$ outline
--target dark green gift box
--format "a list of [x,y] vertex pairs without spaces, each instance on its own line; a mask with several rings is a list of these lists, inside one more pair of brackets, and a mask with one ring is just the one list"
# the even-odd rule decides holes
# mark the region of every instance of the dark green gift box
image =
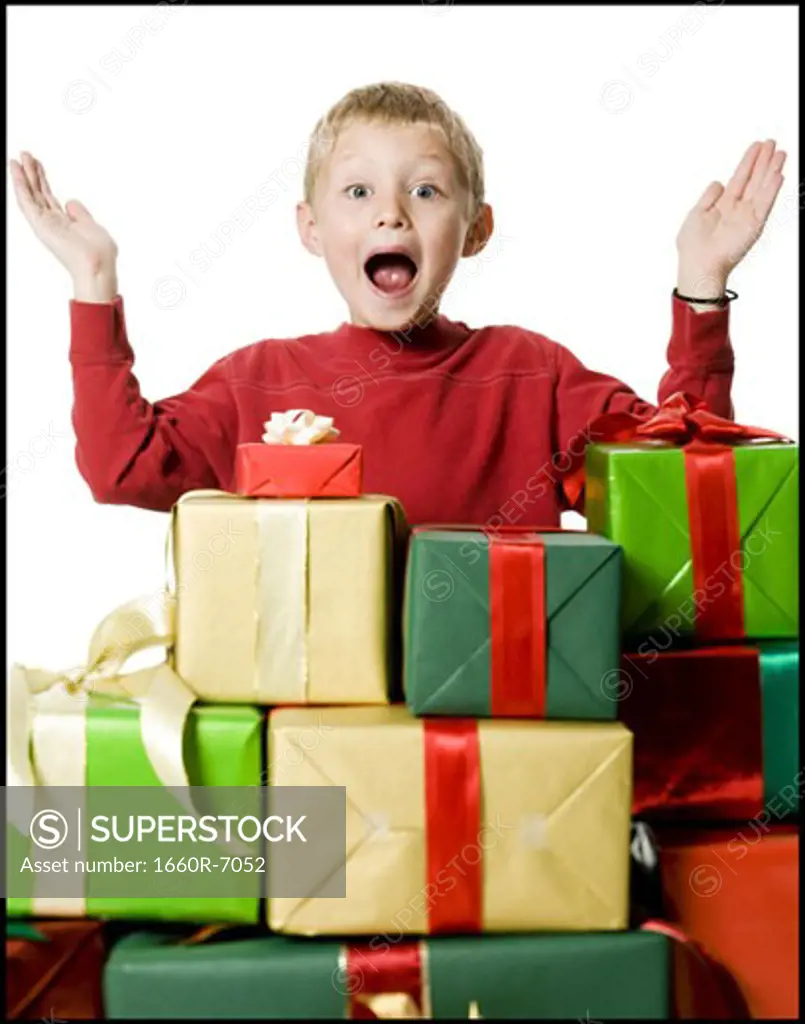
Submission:
[[[404,600],[404,688],[407,705],[415,715],[499,716],[613,720],[617,712],[611,684],[618,674],[621,547],[605,538],[571,530],[492,535],[470,528],[453,530],[415,529],[410,542]],[[544,648],[537,658],[529,648],[538,629],[544,633]],[[542,547],[543,569],[535,561],[535,547]],[[541,692],[536,704],[528,699],[528,690]],[[541,665],[542,681],[537,680],[534,664]]]
[[[448,936],[395,946],[392,937],[376,937],[357,955],[336,942],[313,939],[294,939],[263,933],[257,938],[218,937],[206,944],[179,946],[176,935],[139,932],[122,939],[111,952],[104,975],[105,1008],[108,1019],[346,1019],[372,1016],[361,1002],[378,992],[399,990],[402,976],[382,977],[401,954],[412,953],[423,965],[418,977],[430,979],[417,992],[433,1019],[466,1019],[472,1003],[484,1018],[603,1020],[631,1018],[662,1019],[669,1018],[670,948],[665,936],[648,932],[605,934],[471,937]],[[344,969],[350,961],[358,971]]]

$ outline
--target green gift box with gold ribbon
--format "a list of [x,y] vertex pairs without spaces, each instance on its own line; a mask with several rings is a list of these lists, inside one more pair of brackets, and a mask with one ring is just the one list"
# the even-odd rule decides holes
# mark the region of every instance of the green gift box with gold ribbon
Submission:
[[624,558],[621,625],[626,638],[652,637],[662,650],[684,636],[708,643],[742,639],[794,639],[798,633],[798,446],[771,431],[737,424],[711,414],[700,400],[682,394],[673,397],[646,419],[626,413],[605,415],[591,424],[588,435],[596,440],[586,450],[586,468],[579,465],[565,479],[565,490],[572,501],[584,485],[588,529],[621,545]]
[[399,941],[399,936],[380,936],[355,946],[311,938],[295,939],[269,934],[219,934],[198,943],[164,931],[132,933],[112,949],[104,974],[104,996],[107,1019],[459,1019],[467,1017],[582,1020],[668,1019],[670,1004],[670,942],[664,935],[643,931],[607,934],[494,936],[445,936],[421,941]]
[[[91,811],[95,787],[170,787],[172,792],[189,787],[251,787],[256,794],[261,784],[263,716],[258,708],[229,705],[206,706],[195,703],[195,696],[166,663],[122,675],[123,666],[133,653],[164,644],[168,623],[158,610],[146,611],[141,602],[132,602],[107,616],[92,638],[87,668],[65,673],[53,673],[14,665],[7,694],[10,727],[8,774],[10,787],[46,787],[87,787],[83,798]],[[107,881],[98,896],[99,876],[86,873],[81,896],[37,895],[37,878],[33,877],[27,894],[7,898],[9,916],[130,918],[254,923],[260,920],[259,896],[111,896]],[[28,852],[36,853],[29,836],[8,828],[7,862],[21,865]]]

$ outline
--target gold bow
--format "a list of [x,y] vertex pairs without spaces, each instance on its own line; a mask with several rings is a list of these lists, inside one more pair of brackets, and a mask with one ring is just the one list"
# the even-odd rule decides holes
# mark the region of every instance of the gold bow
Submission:
[[333,418],[314,414],[311,410],[290,410],[282,413],[272,413],[270,420],[264,423],[265,434],[262,439],[266,444],[306,445],[320,443],[334,440],[341,434],[333,425]]
[[[86,666],[57,673],[13,664],[8,695],[7,762],[9,785],[26,786],[42,785],[43,780],[32,749],[34,719],[38,713],[83,713],[85,700],[90,695],[140,705],[140,722],[143,744],[160,782],[167,787],[189,787],[183,760],[182,741],[187,716],[196,699],[194,694],[175,673],[167,662],[125,675],[120,674],[126,662],[137,652],[172,644],[171,604],[163,602],[155,613],[148,599],[140,598],[120,606],[102,621],[92,636]],[[60,750],[48,752],[50,764],[73,753]]]

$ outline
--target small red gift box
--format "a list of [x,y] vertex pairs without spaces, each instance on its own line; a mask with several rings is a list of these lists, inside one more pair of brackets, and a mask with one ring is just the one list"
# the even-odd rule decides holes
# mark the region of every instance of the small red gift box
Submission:
[[334,443],[302,445],[255,443],[239,444],[236,451],[235,491],[243,496],[274,498],[314,498],[359,497],[362,491],[363,448],[359,445]]

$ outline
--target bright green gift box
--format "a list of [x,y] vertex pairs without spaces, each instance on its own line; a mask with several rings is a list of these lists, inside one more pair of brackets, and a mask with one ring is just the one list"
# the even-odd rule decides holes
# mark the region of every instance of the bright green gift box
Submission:
[[[79,791],[87,810],[86,825],[99,806],[107,814],[126,814],[127,808],[116,806],[116,788],[137,787],[128,814],[143,800],[142,788],[161,787],[151,807],[136,809],[148,815],[199,810],[187,804],[202,795],[204,803],[228,812],[233,796],[256,806],[261,799],[263,714],[258,708],[236,705],[203,705],[167,662],[123,674],[122,670],[133,655],[154,648],[169,648],[172,637],[170,602],[147,599],[131,601],[112,611],[97,627],[91,639],[85,666],[77,670],[54,672],[13,664],[6,697],[9,726],[8,787],[16,809],[27,803],[25,816],[38,805],[45,791],[57,806],[56,786]],[[259,923],[262,876],[255,875],[240,887],[211,873],[197,883],[204,896],[191,894],[199,874],[161,869],[150,859],[134,861],[117,887],[106,882],[116,868],[81,872],[74,865],[59,894],[54,894],[63,875],[28,874],[24,858],[39,859],[27,824],[16,821],[6,832],[7,868],[20,874],[11,880],[15,893],[5,901],[10,917],[79,917],[153,919]],[[130,854],[124,843],[117,847],[127,859],[148,853],[139,836]],[[167,861],[178,845],[150,847]],[[95,862],[89,851],[97,845],[89,841],[77,860]],[[167,891],[189,891],[191,895],[151,895]],[[109,894],[115,887],[130,891],[127,897]],[[29,790],[31,801],[22,800],[21,788]],[[207,843],[203,853],[217,853]],[[187,787],[205,787],[195,794]]]
[[616,934],[449,936],[395,944],[392,937],[378,937],[360,948],[328,940],[262,934],[249,938],[222,935],[196,945],[179,945],[178,934],[139,932],[125,937],[113,948],[104,973],[104,1000],[107,1019],[334,1019],[418,1017],[436,1019],[467,1019],[471,1007],[486,1019],[668,1019],[671,963],[669,941],[664,935],[639,931]]
[[654,637],[664,650],[679,636],[710,642],[741,639],[794,639],[798,633],[798,445],[779,443],[717,445],[685,448],[662,442],[631,442],[594,444],[587,447],[585,511],[588,529],[619,544],[623,548],[622,631],[628,638]]
[[[40,778],[44,785],[53,786],[78,782],[57,777],[55,756],[83,762],[84,785],[88,786],[87,803],[91,807],[93,787],[149,787],[161,785],[143,742],[140,708],[94,695],[76,704],[72,713],[37,713],[33,729],[34,763],[40,750]],[[184,764],[190,786],[219,787],[259,787],[261,783],[261,751],[262,715],[259,709],[240,706],[194,706],[189,710],[183,736]],[[8,897],[6,904],[10,917],[48,917],[75,916],[193,921],[259,922],[261,905],[257,897],[167,897],[133,898],[93,896],[93,881],[99,876],[87,874],[84,895],[78,906],[75,900],[49,902],[47,898]],[[23,839],[9,835],[9,842]]]

